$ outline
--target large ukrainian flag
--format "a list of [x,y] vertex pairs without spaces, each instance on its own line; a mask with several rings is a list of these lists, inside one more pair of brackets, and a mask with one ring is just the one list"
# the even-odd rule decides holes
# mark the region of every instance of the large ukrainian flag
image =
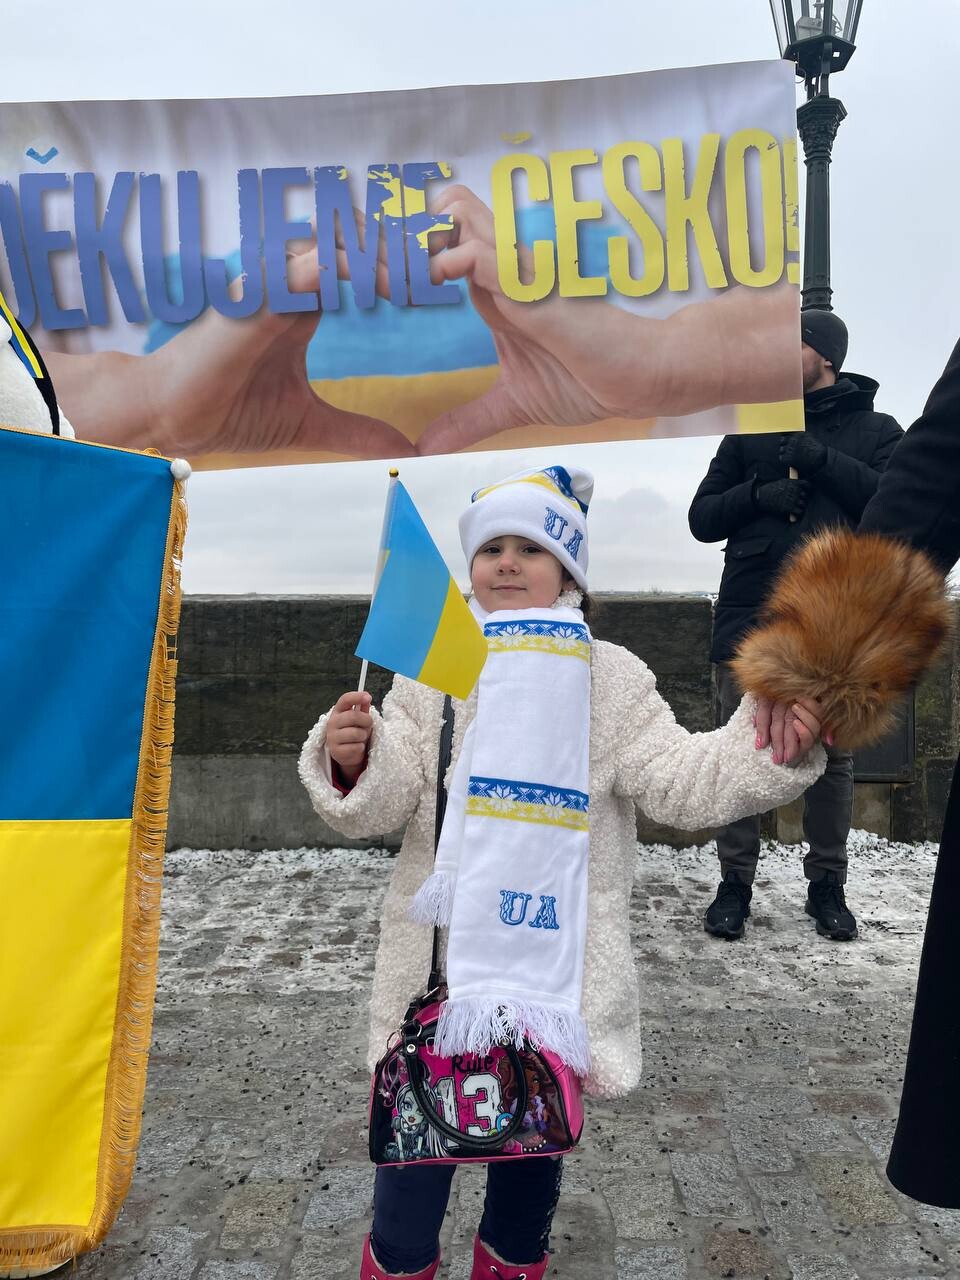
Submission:
[[185,527],[184,497],[166,459],[0,428],[0,543],[4,563],[0,611],[0,1270],[51,1265],[99,1244],[120,1209],[134,1168],[151,1030],[174,706],[175,642],[179,611],[179,561]]
[[356,655],[461,699],[469,697],[488,655],[486,640],[401,481],[392,478],[387,500],[376,585],[368,618],[356,650]]

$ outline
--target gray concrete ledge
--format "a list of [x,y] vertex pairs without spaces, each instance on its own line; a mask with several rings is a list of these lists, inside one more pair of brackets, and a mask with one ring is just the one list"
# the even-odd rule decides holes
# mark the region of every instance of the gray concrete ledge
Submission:
[[[314,816],[296,778],[296,756],[317,715],[358,680],[359,664],[353,653],[368,610],[366,596],[280,597],[194,596],[185,598],[180,641],[175,761],[168,846],[260,849],[345,843]],[[707,596],[605,593],[594,597],[593,633],[637,652],[650,665],[679,722],[692,731],[710,730],[714,723],[713,673],[708,659],[713,605]],[[937,838],[960,736],[960,662],[955,648],[916,692],[916,757],[908,781],[857,784],[855,822],[866,829],[901,840]],[[656,826],[639,818],[640,839],[682,847],[708,840],[710,832],[682,832]],[[765,818],[764,833],[786,839],[799,839],[799,807]],[[389,686],[391,674],[371,667],[368,686],[378,701]]]

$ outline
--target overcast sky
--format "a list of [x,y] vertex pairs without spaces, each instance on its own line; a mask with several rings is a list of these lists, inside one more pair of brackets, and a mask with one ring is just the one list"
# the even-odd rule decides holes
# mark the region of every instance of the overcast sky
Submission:
[[[572,78],[775,57],[776,43],[767,0],[535,0],[424,8],[372,0],[358,6],[272,0],[268,7],[246,0],[166,0],[162,7],[125,1],[5,0],[0,97],[8,101],[285,95]],[[835,143],[832,179],[834,305],[852,332],[847,367],[880,380],[877,408],[894,414],[905,428],[916,417],[960,330],[956,288],[960,250],[954,229],[960,184],[954,159],[960,10],[959,0],[864,0],[857,54],[832,87],[850,112]],[[369,591],[387,475],[381,462],[196,474],[189,484],[191,522],[183,583],[190,592],[290,592]],[[591,467],[598,483],[590,517],[591,586],[601,590],[715,590],[722,561],[719,548],[701,546],[688,534],[685,509],[719,442],[704,438],[421,459],[404,464],[403,477],[456,575],[465,580],[455,524],[471,490],[522,466],[562,461]]]

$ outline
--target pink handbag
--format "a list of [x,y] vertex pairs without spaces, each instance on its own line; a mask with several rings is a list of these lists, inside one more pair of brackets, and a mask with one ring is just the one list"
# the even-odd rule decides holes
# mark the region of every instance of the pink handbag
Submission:
[[397,1040],[378,1063],[372,1082],[369,1119],[370,1159],[378,1164],[429,1163],[457,1163],[566,1153],[577,1144],[583,1128],[583,1105],[580,1079],[556,1054],[527,1045],[518,1051],[511,1045],[496,1045],[486,1055],[442,1057],[433,1052],[433,1039],[444,992],[426,995],[410,1006]]
[[[579,1142],[584,1120],[581,1080],[555,1053],[525,1043],[519,1050],[510,1042],[495,1045],[484,1055],[437,1056],[434,1047],[436,1027],[446,990],[439,970],[439,930],[434,931],[432,969],[425,994],[412,1000],[397,1033],[375,1069],[371,1087],[369,1114],[369,1158],[377,1164],[489,1162],[493,1160],[566,1154]],[[453,722],[450,697],[444,700],[438,771],[435,840],[439,840],[446,800],[444,780],[450,758]]]

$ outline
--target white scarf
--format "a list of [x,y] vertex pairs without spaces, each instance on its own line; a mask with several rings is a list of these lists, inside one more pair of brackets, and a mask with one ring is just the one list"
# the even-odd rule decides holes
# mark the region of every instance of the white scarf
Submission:
[[580,1008],[587,911],[588,813],[591,637],[580,610],[559,603],[551,608],[485,612],[473,606],[488,638],[489,654],[479,681],[476,715],[466,732],[453,777],[434,870],[412,901],[410,917],[423,923],[449,925],[447,972],[449,997],[442,1010],[436,1042],[440,1054],[481,1053],[508,1037],[520,1048],[523,1038],[559,1054],[578,1074],[586,1075],[590,1065],[589,1040]]

